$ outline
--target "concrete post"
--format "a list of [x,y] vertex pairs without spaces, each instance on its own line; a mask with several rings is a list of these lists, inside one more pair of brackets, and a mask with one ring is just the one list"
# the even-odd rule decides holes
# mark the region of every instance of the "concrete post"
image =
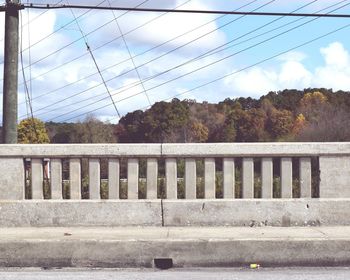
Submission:
[[254,198],[254,159],[252,158],[243,158],[242,167],[243,167],[242,178],[243,198],[249,199]]
[[110,158],[108,162],[108,184],[109,192],[108,190],[109,199],[119,199],[120,183],[120,164],[119,159],[115,158]]
[[158,162],[157,158],[151,158],[147,159],[147,199],[157,199],[157,193],[158,173]]
[[320,176],[320,198],[350,198],[350,156],[322,156],[319,158]]
[[224,158],[223,161],[223,171],[224,175],[223,182],[223,194],[224,198],[235,198],[235,162],[233,158]]
[[187,158],[186,160],[185,158],[185,198],[188,199],[196,199],[196,181],[197,177],[196,174],[196,163],[195,159],[191,158]]
[[3,142],[6,143],[13,144],[17,143],[17,123],[18,115],[17,117],[18,85],[18,45],[19,41],[18,34],[19,23],[18,10],[18,0],[7,0],[6,3],[5,26],[4,60],[4,71],[3,94]]
[[271,158],[263,158],[261,164],[262,187],[262,198],[272,198],[273,196],[273,159]]

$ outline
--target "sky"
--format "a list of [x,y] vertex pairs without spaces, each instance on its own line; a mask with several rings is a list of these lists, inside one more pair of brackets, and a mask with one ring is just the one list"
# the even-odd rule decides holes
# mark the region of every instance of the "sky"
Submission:
[[[90,114],[103,121],[117,123],[120,117],[135,110],[145,110],[157,101],[169,101],[174,98],[213,102],[217,103],[227,98],[248,97],[258,98],[272,91],[321,87],[336,90],[350,91],[350,18],[316,18],[226,15],[132,12],[70,9],[50,10],[25,9],[21,11],[20,20],[21,53],[19,67],[19,121],[31,115],[27,100],[30,96],[34,116],[45,121],[64,122],[82,121]],[[270,12],[331,13],[350,14],[350,0],[176,0],[69,0],[34,0],[38,4],[68,4],[156,8]],[[3,70],[3,47],[0,47],[0,93],[2,96]],[[0,46],[4,45],[4,13],[0,13]],[[25,0],[21,3],[32,3]]]

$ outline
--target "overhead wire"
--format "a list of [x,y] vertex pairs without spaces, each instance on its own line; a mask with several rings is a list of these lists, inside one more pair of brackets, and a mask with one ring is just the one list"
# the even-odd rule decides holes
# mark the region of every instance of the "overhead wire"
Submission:
[[[310,40],[296,46],[288,49],[277,54],[264,59],[257,62],[248,66],[235,71],[220,77],[214,79],[210,81],[182,92],[178,94],[174,95],[170,98],[164,99],[166,101],[197,90],[199,89],[215,83],[232,76],[249,69],[276,58],[280,56],[295,50],[312,43],[323,38],[350,27],[350,23],[322,35],[314,38]],[[76,119],[87,114],[84,111],[84,113],[62,120],[63,122],[67,122],[71,120]],[[105,105],[88,112],[89,113],[95,112],[99,110],[104,109],[111,105]],[[124,101],[140,94],[139,93],[124,98],[118,101],[118,103]],[[149,108],[146,107],[142,109]]]
[[[130,58],[131,61],[134,69],[137,75],[138,79],[146,97],[149,104],[150,105],[152,104],[150,100],[149,96],[143,82],[138,69],[136,66],[135,60],[134,60],[129,47],[122,30],[114,11],[112,11],[113,16],[117,26],[118,30],[120,33],[126,49]],[[111,2],[108,0],[107,1],[110,7],[111,6]]]
[[[145,55],[145,54],[163,46],[173,41],[178,39],[183,36],[187,35],[221,18],[225,17],[225,14],[207,22],[174,37],[164,42],[144,51],[133,56],[133,59],[140,56]],[[35,99],[44,95],[49,94],[73,84],[78,83],[97,74],[96,71],[95,73],[88,75],[57,89],[52,90],[48,92],[33,98]],[[141,28],[155,20],[166,14],[164,14],[150,20],[145,23],[134,28],[123,34],[125,36]],[[102,72],[105,71],[129,61],[131,59],[129,58],[118,62],[101,70]],[[54,68],[53,70],[56,70],[67,64],[81,58],[87,54],[83,54],[66,63],[62,65],[62,64]],[[111,40],[92,50],[94,51],[103,47],[107,44],[111,43],[117,39],[122,38],[119,36]],[[260,0],[254,0],[238,8],[237,10],[245,7]],[[39,75],[33,78],[35,79],[40,77],[44,75]],[[52,71],[48,71],[43,74],[47,74]],[[181,4],[175,8],[177,8],[183,5]],[[184,3],[185,5],[188,1]],[[259,7],[266,6],[264,5]]]
[[[194,73],[227,59],[245,51],[253,48],[266,42],[276,38],[298,28],[307,24],[316,19],[313,19],[292,28],[288,30],[273,36],[267,39],[241,50],[215,61],[200,67],[196,69],[176,77],[157,85],[152,87],[147,90],[150,91],[164,85]],[[160,73],[150,77],[147,79],[152,79],[156,76],[160,75],[178,68],[179,67],[183,66],[183,64],[181,64],[174,67],[172,68]],[[98,100],[85,105],[85,108],[89,106],[94,105],[104,100],[106,98],[102,98]],[[62,114],[52,119],[51,120],[55,119],[67,114],[71,114],[71,113],[79,110],[82,108],[78,108],[67,113]],[[126,89],[115,93],[112,95],[120,94],[120,93],[130,89],[130,87]],[[131,96],[135,96],[141,93],[137,93],[137,94]]]
[[[27,22],[22,25],[22,27],[28,26],[29,28],[29,24],[32,23],[45,14],[49,12],[49,10],[45,10],[47,11],[42,12],[33,18],[31,19],[28,18]],[[64,1],[62,0],[61,0],[54,4],[55,5],[56,5]],[[3,40],[4,42],[4,38],[0,38],[0,44]],[[27,10],[27,11],[29,15],[30,9]],[[27,48],[23,50],[23,52],[27,50]],[[1,61],[0,64],[3,64],[3,61]]]
[[[32,48],[37,45],[44,41],[45,40],[49,38],[53,35],[60,31],[60,30],[65,29],[65,28],[75,22],[73,20],[67,23],[62,26],[61,26],[50,33],[34,43],[33,43],[29,46]],[[84,13],[79,15],[77,18],[83,17],[85,15],[91,12],[91,10],[85,12]],[[23,49],[23,52],[27,51],[29,47]],[[105,2],[107,0],[104,0],[97,5],[99,5]],[[32,66],[37,63],[31,63],[30,65]],[[25,67],[23,68],[25,69],[29,67],[29,65]],[[0,80],[1,81],[3,81],[2,77]],[[62,2],[64,0],[62,0],[58,2]]]
[[23,5],[24,8],[47,9],[64,9],[68,8],[81,9],[89,9],[94,8],[100,10],[111,10],[122,11],[145,12],[167,12],[178,13],[201,14],[214,14],[237,15],[262,16],[280,16],[305,17],[323,17],[346,18],[350,18],[350,14],[320,14],[302,13],[290,14],[282,12],[246,12],[219,10],[200,10],[196,9],[184,10],[173,10],[161,8],[145,8],[117,7],[95,7],[87,5],[62,5],[51,7],[50,5],[42,6],[39,4],[31,4],[29,5]]
[[[213,62],[207,65],[201,67],[194,71],[191,71],[176,78],[175,80],[193,73],[217,63],[221,61],[236,55],[264,43],[280,36],[309,23],[311,21],[304,23],[281,33],[271,37],[263,41],[248,47],[244,49],[234,53],[222,59]],[[148,81],[165,74],[197,60],[206,55],[206,57],[209,56],[211,51],[207,52],[189,60],[176,66],[146,78],[144,81]],[[119,94],[139,85],[135,82],[117,89],[117,92],[112,95]],[[45,109],[54,105],[56,105],[71,98],[71,96],[55,102],[55,103],[49,105],[39,109],[38,111]],[[86,92],[88,90],[83,90],[73,96],[76,96]],[[53,111],[62,109],[62,107],[55,107]],[[91,98],[85,98],[87,99],[81,100],[81,102],[91,100]],[[103,98],[96,101],[98,102],[103,101]],[[88,104],[87,106],[94,104],[92,103]],[[173,81],[174,79],[171,80],[167,82]],[[155,88],[151,88],[150,90]],[[247,34],[250,32],[246,33]],[[98,86],[94,87],[95,88]]]
[[[48,54],[43,57],[40,58],[33,62],[32,61],[32,65],[38,64],[38,63],[43,61],[54,55],[56,55],[65,49],[84,39],[83,37],[80,37],[59,48]],[[96,28],[86,33],[85,34],[86,37],[94,33],[111,23],[114,22],[114,19],[112,19]],[[136,6],[140,6],[149,1],[150,0],[145,0]],[[126,11],[126,12],[119,16],[120,17],[130,12],[128,11]]]
[[[33,134],[31,135],[32,139],[36,139],[39,140],[39,137],[34,118],[32,104],[31,97],[29,91],[25,73],[24,69],[23,54],[23,20],[22,13],[20,13],[21,30],[20,47],[20,62],[24,84],[25,95],[28,102],[27,113],[31,121],[30,125],[32,128],[31,133]],[[30,112],[30,117],[28,111],[28,107]]]
[[[84,53],[70,60],[60,64],[51,69],[47,71],[37,75],[38,76],[33,77],[34,80],[42,77],[69,64],[78,60],[86,56],[87,54],[88,53]],[[39,98],[44,95],[54,92],[73,84],[79,83],[79,82],[95,75],[99,73],[94,72],[94,73],[87,76],[81,78],[75,81],[65,85],[61,87],[50,91],[35,97],[34,98],[34,99]],[[124,37],[125,36],[143,27],[152,22],[165,15],[166,13],[163,14],[158,16],[124,33]],[[92,51],[96,51],[121,38],[121,36],[119,36],[107,42],[106,42],[99,46],[92,49]],[[103,72],[111,68],[121,64],[130,60],[130,58],[127,59],[122,61],[117,64],[115,64],[100,70]],[[189,0],[181,4],[176,7],[177,8],[184,5],[193,0]],[[133,56],[133,60],[134,59],[140,54]],[[152,50],[150,48],[149,50],[144,52],[145,53]],[[255,0],[253,2],[257,1],[259,0]]]
[[88,41],[77,19],[72,9],[71,8],[71,12],[76,22],[76,24],[81,34],[84,39],[85,44],[87,48],[87,50],[90,54],[96,68],[98,72],[104,86],[110,98],[116,112],[119,117],[121,116],[119,111],[115,103],[111,94],[108,86],[101,72],[95,57],[88,43]]
[[[241,16],[224,24],[223,24],[218,27],[213,29],[208,32],[193,39],[188,42],[177,47],[144,63],[136,67],[140,68],[165,56],[190,44],[224,27],[244,17],[245,16]],[[88,89],[81,91],[80,92],[65,98],[61,99],[61,100],[44,107],[38,109],[38,111],[40,111],[47,108],[62,102],[71,98],[77,96],[86,92],[89,90],[99,87],[102,84],[98,84],[93,86]],[[114,77],[107,80],[107,82],[121,77],[133,71],[133,69],[130,69]],[[259,9],[268,5],[272,3],[277,0],[272,0],[254,9],[255,10]],[[250,2],[256,2],[257,0]]]

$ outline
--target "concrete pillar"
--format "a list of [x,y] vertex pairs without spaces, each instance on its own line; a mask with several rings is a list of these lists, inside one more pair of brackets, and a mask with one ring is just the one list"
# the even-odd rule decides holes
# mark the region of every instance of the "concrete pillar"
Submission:
[[261,167],[262,187],[262,198],[272,198],[273,196],[273,162],[272,158],[262,158]]
[[147,159],[147,199],[157,199],[157,192],[158,174],[158,161],[155,157],[154,159],[149,158],[151,159]]
[[25,174],[24,163],[23,158],[1,158],[0,161],[0,200],[24,200],[25,180]]
[[254,198],[254,162],[253,158],[243,158],[242,166],[243,168],[242,182],[243,192],[243,198]]
[[100,193],[100,185],[101,181],[100,176],[100,160],[97,158],[93,158],[89,159],[89,198],[92,199],[99,199],[101,198]]
[[235,198],[235,162],[233,158],[224,158],[223,161],[223,197],[226,198]]
[[216,177],[215,166],[215,159],[213,158],[206,158],[205,161],[205,198],[208,199],[214,199],[216,196],[216,186],[215,182]]
[[175,158],[168,158],[165,160],[166,170],[166,198],[169,199],[177,199],[177,162]]
[[108,194],[108,198],[111,199],[118,199],[120,198],[119,194],[120,184],[120,164],[119,159],[114,158],[110,158],[108,162],[108,189],[109,187]]
[[319,156],[320,178],[320,198],[350,198],[350,156]]
[[43,186],[43,164],[42,159],[32,159],[31,164],[31,179],[32,195],[32,199],[44,199]]
[[312,180],[311,167],[311,158],[300,158],[299,161],[299,166],[300,186],[300,197],[303,198],[309,198],[311,197],[312,183],[311,178]]
[[195,159],[187,158],[185,160],[185,198],[188,199],[196,199],[196,178],[197,180],[196,171],[196,163]]
[[69,173],[70,177],[70,198],[73,199],[77,199],[77,200],[81,199],[81,160],[78,158],[74,158],[70,159],[70,169]]
[[138,199],[138,195],[139,167],[139,160],[137,159],[128,159],[127,175],[128,183],[128,199]]
[[292,159],[290,158],[281,158],[281,197],[284,198],[292,198]]
[[61,159],[51,159],[50,164],[51,174],[50,174],[51,194],[51,198],[54,199],[61,199],[63,198],[62,191],[62,163]]

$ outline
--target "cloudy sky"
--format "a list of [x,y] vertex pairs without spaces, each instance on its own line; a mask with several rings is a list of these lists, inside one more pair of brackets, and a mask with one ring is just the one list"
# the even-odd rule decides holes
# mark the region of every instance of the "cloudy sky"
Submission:
[[[84,119],[87,114],[92,114],[102,120],[115,123],[119,119],[117,111],[122,115],[138,109],[145,109],[155,102],[175,98],[214,102],[242,96],[259,97],[271,91],[295,88],[323,87],[335,90],[350,90],[350,24],[349,19],[284,17],[262,17],[223,15],[131,12],[118,12],[94,10],[44,10],[26,9],[21,12],[22,63],[24,70],[19,72],[19,119],[27,118],[29,112],[23,76],[27,80],[28,93],[31,97],[34,116],[46,121],[75,121]],[[69,0],[70,4],[131,7],[137,6],[151,8],[257,11],[350,14],[350,0],[235,0],[98,0],[80,1]],[[4,44],[4,13],[0,13],[0,45]],[[67,3],[67,0],[35,0],[34,3],[47,4]],[[0,50],[1,94],[2,90],[3,46]],[[25,0],[21,3],[32,3]]]

